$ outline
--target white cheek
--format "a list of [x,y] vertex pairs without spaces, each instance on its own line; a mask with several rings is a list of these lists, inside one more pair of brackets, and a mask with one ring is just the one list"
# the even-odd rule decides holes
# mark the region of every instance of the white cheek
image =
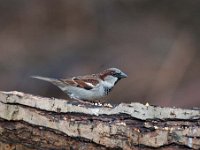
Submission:
[[109,76],[107,76],[104,80],[104,85],[108,87],[113,87],[115,83],[118,79],[117,77]]

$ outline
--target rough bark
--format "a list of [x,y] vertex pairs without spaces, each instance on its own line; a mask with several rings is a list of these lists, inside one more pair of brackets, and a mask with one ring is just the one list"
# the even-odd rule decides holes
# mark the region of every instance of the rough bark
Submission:
[[0,149],[3,143],[14,146],[16,150],[17,147],[24,146],[28,149],[112,149],[123,149],[127,150],[132,149],[138,149],[142,148],[149,149],[157,148],[164,149],[174,148],[179,149],[186,149],[191,148],[196,149],[200,149],[200,109],[161,108],[161,107],[145,105],[137,103],[126,104],[122,103],[111,108],[102,106],[86,105],[78,105],[67,100],[51,98],[45,98],[14,91],[15,92],[0,92]]

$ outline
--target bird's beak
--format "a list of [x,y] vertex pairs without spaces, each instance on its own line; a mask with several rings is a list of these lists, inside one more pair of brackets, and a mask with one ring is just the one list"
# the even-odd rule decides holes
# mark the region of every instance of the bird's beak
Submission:
[[121,72],[120,74],[120,78],[127,78],[128,77],[125,73]]

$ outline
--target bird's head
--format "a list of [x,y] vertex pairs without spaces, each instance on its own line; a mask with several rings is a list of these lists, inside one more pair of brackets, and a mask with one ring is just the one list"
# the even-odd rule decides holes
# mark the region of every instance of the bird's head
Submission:
[[104,81],[114,86],[119,80],[123,78],[127,78],[128,76],[123,72],[119,69],[115,68],[110,68],[106,70],[105,70],[101,73],[100,74],[100,78]]

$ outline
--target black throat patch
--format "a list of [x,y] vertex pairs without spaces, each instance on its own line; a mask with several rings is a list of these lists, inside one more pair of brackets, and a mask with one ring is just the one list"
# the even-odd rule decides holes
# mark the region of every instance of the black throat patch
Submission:
[[110,91],[111,93],[112,88],[104,87],[104,90],[106,94],[107,96]]

